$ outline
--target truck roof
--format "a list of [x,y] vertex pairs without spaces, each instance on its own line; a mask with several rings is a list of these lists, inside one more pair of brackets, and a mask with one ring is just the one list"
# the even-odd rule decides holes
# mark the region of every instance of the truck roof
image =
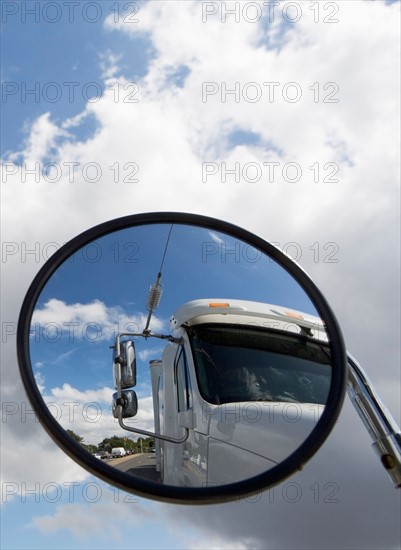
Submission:
[[239,324],[286,331],[294,333],[303,333],[324,342],[328,340],[324,323],[319,317],[292,309],[281,306],[258,302],[233,299],[210,298],[190,301],[180,306],[170,319],[170,326],[172,331],[180,327],[208,323],[216,323]]

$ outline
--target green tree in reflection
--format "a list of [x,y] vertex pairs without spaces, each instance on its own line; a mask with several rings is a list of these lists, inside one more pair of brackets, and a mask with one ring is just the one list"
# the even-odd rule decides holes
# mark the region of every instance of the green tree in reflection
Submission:
[[84,438],[80,436],[73,431],[69,429],[67,430],[66,430],[68,435],[73,439],[80,444],[87,450],[91,453],[95,453],[98,449],[96,445],[84,443]]

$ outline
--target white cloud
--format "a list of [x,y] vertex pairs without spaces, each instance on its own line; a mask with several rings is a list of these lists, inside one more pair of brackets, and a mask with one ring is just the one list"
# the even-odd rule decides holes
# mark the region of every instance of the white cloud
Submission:
[[[39,495],[50,481],[61,486],[65,483],[84,481],[90,475],[66,455],[52,442],[42,428],[32,420],[32,414],[26,413],[26,420],[23,415],[21,426],[21,415],[18,429],[13,429],[11,421],[2,425],[1,472],[2,500],[3,505],[14,500],[19,495],[35,490]],[[14,419],[13,424],[18,424]],[[26,407],[27,412],[30,407]],[[17,438],[22,436],[22,440]]]
[[23,154],[25,159],[32,162],[44,161],[52,148],[54,148],[56,139],[66,135],[50,118],[50,112],[47,112],[36,119],[32,126],[30,134],[26,144],[26,148]]
[[224,243],[223,239],[222,239],[214,232],[210,231],[208,232],[212,240],[218,244],[218,245],[222,245]]
[[39,390],[42,393],[45,388],[45,383],[44,376],[42,375],[43,374],[39,372],[35,374],[35,380]]
[[[81,391],[66,383],[61,387],[56,387],[47,392],[43,392],[43,398],[52,414],[65,430],[70,429],[82,437],[85,443],[97,445],[104,439],[116,435],[136,438],[135,434],[124,430],[118,425],[118,420],[113,417],[111,409],[113,392],[117,391],[113,388],[106,387]],[[138,397],[138,413],[136,417],[127,420],[126,423],[134,428],[154,431],[153,399],[149,397]]]
[[146,349],[144,350],[143,350],[138,353],[139,357],[142,361],[147,361],[149,358],[157,356],[161,356],[163,350],[161,349]]
[[[61,331],[68,335],[72,329],[74,337],[83,337],[86,328],[94,327],[95,333],[91,338],[97,341],[115,337],[116,333],[116,326],[120,332],[128,327],[140,331],[145,326],[147,317],[144,313],[137,313],[133,315],[129,315],[118,307],[109,307],[99,300],[95,300],[86,304],[77,303],[73,304],[67,304],[63,301],[55,298],[52,298],[45,303],[42,308],[36,308],[33,315],[32,320],[33,332],[39,330],[38,325],[44,327],[49,326],[49,341],[52,337],[50,333],[54,332],[54,337],[58,336],[58,332]],[[164,323],[153,314],[150,325],[153,331],[161,331]],[[69,354],[73,353],[73,349],[66,353]],[[62,356],[58,359],[62,360]]]
[[120,543],[127,528],[137,527],[141,523],[152,518],[152,514],[148,510],[145,505],[141,504],[138,499],[131,495],[115,500],[115,492],[102,483],[95,481],[88,481],[88,488],[91,484],[91,492],[87,488],[87,499],[85,503],[75,502],[58,506],[53,514],[33,517],[28,527],[36,529],[45,534],[56,533],[67,529],[77,540],[88,542],[94,540],[113,541],[113,544]]
[[53,388],[51,391],[51,395],[61,400],[66,399],[84,402],[85,403],[98,402],[107,403],[111,403],[111,394],[115,391],[111,388],[103,388],[96,390],[85,390],[84,392],[80,391],[73,387],[69,384],[63,384],[62,388]]
[[203,550],[206,548],[212,550],[245,550],[249,548],[255,548],[254,544],[255,542],[252,538],[244,542],[234,542],[231,538],[225,539],[216,535],[211,538],[200,538],[203,536],[199,534],[199,539],[192,541],[188,541],[188,550]]

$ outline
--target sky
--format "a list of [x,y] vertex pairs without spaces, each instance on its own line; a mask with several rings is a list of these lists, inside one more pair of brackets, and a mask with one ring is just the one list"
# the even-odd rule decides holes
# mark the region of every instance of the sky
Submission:
[[[239,502],[209,506],[176,506],[127,495],[92,477],[59,450],[36,421],[21,384],[15,350],[16,325],[22,301],[34,276],[54,251],[77,234],[104,221],[131,214],[158,211],[192,212],[226,220],[257,234],[293,256],[322,290],[341,324],[348,350],[359,360],[392,415],[400,422],[399,215],[399,60],[399,3],[369,0],[326,2],[157,2],[103,2],[1,2],[2,286],[1,430],[2,548],[106,548],[117,544],[122,548],[399,548],[400,539],[400,499],[371,448],[370,439],[348,399],[332,434],[303,470],[273,489]],[[107,324],[131,318],[136,309],[122,309],[129,297],[116,294],[111,274],[103,294],[111,299],[97,307]],[[71,278],[71,291],[62,297],[66,304],[94,305],[90,290]],[[59,386],[37,365],[38,379],[48,393]],[[125,259],[137,249],[116,247],[107,251]],[[157,266],[142,278],[151,285]],[[106,367],[111,369],[111,355],[107,349]],[[86,271],[100,265],[86,261]],[[39,305],[45,310],[50,294]]]

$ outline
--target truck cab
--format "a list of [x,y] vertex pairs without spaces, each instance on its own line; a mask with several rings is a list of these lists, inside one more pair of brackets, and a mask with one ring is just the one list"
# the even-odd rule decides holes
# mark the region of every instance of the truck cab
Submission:
[[[164,484],[199,487],[229,483],[252,477],[275,466],[298,448],[314,428],[324,408],[329,391],[331,378],[330,356],[325,327],[318,317],[268,304],[235,300],[204,299],[188,302],[180,307],[170,319],[171,340],[164,348],[161,359],[150,361],[156,441],[156,467]],[[178,441],[186,434],[186,441],[178,443],[157,438],[159,434]]]

